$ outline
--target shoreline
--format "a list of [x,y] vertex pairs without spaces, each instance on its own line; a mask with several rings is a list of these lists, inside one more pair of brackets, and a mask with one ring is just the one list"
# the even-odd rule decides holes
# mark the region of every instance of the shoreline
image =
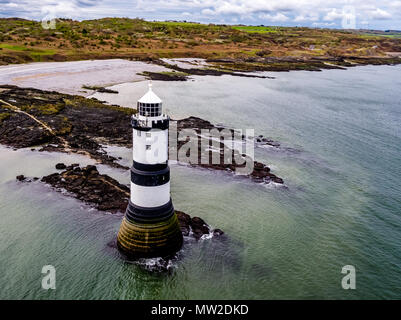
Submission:
[[[106,94],[108,87],[129,82],[142,81],[148,79],[159,81],[187,81],[192,76],[218,76],[227,75],[252,78],[275,79],[274,72],[308,71],[319,72],[326,70],[347,70],[351,68],[367,66],[396,66],[401,64],[401,52],[399,55],[384,57],[350,57],[330,58],[326,59],[318,57],[310,60],[306,60],[294,57],[288,57],[280,58],[276,57],[260,59],[204,59],[197,56],[189,57],[176,57],[168,62],[163,59],[148,57],[144,59],[117,56],[113,57],[108,56],[104,57],[100,56],[89,59],[66,60],[60,61],[27,62],[12,64],[0,65],[0,71],[6,67],[39,66],[45,64],[82,63],[93,64],[116,63],[115,67],[130,70],[130,76],[123,78],[119,72],[118,79],[113,79],[116,75],[111,75],[109,80],[90,79],[81,83],[80,87],[64,90],[64,87],[55,89],[58,91],[71,94],[77,94],[87,97],[106,88]],[[8,78],[3,74],[5,81],[0,81],[0,85],[11,84],[26,87],[33,87],[44,90],[50,89],[41,85],[37,87],[32,79],[44,79],[44,80],[60,76],[64,77],[76,74],[82,74],[94,71],[89,69],[75,71],[51,71],[47,73],[28,74],[18,77]],[[181,59],[202,60],[203,64],[196,65],[186,61],[182,63]],[[271,72],[274,76],[260,75],[264,72]],[[121,67],[116,64],[121,60]],[[98,68],[104,68],[99,64]],[[175,60],[180,63],[174,64]],[[19,71],[24,74],[24,70]]]
[[[182,81],[183,77],[171,76],[172,71],[193,75],[215,75],[230,74],[234,76],[259,77],[259,75],[245,73],[259,71],[278,72],[295,70],[318,71],[326,69],[341,69],[357,65],[382,65],[401,64],[401,41],[399,37],[389,38],[385,32],[369,32],[361,30],[350,30],[298,27],[261,26],[257,28],[243,25],[208,24],[186,22],[160,21],[147,21],[143,19],[117,18],[108,18],[78,21],[59,18],[54,30],[44,29],[41,23],[37,21],[14,18],[4,19],[0,18],[0,24],[7,32],[0,40],[0,65],[6,65],[33,62],[59,62],[93,60],[121,59],[164,69],[160,70],[139,70],[138,73],[149,72],[147,76],[165,80]],[[190,60],[203,59],[203,63],[185,63]],[[85,83],[90,86],[103,84]]]

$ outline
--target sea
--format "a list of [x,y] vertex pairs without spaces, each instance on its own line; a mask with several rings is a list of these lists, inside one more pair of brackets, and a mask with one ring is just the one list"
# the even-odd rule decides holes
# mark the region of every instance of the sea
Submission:
[[[279,147],[255,145],[255,159],[270,166],[272,173],[284,179],[284,185],[259,183],[223,171],[219,172],[171,163],[171,195],[176,209],[202,218],[214,228],[221,228],[225,236],[207,238],[197,241],[187,238],[183,248],[164,271],[154,267],[159,263],[156,258],[134,264],[124,261],[113,244],[123,215],[100,212],[66,193],[58,192],[39,181],[19,182],[15,176],[40,177],[55,172],[55,163],[95,164],[84,156],[0,147],[0,299],[342,299],[400,299],[401,292],[401,66],[364,66],[340,70],[280,72],[261,73],[276,78],[267,79],[226,76],[193,76],[186,82],[153,81],[153,89],[163,101],[164,110],[174,119],[196,116],[227,127],[239,129],[253,129],[255,133],[280,143]],[[147,89],[147,81],[129,81],[110,86],[120,94],[95,93],[98,99],[132,108]],[[56,271],[56,289],[42,289],[42,268],[48,265],[54,266]],[[129,184],[129,171],[98,165],[99,171],[108,174],[123,183]],[[130,148],[104,146],[109,153],[121,157],[120,163],[129,166],[132,157]],[[353,266],[356,277],[356,289],[343,289],[344,266]]]

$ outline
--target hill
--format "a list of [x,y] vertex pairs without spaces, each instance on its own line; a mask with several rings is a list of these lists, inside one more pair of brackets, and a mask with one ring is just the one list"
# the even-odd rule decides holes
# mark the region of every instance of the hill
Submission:
[[392,64],[401,62],[401,39],[397,37],[389,37],[387,33],[381,33],[297,27],[236,26],[192,23],[188,22],[151,22],[139,19],[117,18],[77,21],[62,19],[57,20],[55,29],[44,29],[40,22],[14,18],[0,19],[0,64],[46,61],[63,61],[91,59],[119,58],[149,60],[161,58],[196,57],[208,59],[221,69],[246,71],[261,70],[295,70],[300,69],[315,70],[359,64]]

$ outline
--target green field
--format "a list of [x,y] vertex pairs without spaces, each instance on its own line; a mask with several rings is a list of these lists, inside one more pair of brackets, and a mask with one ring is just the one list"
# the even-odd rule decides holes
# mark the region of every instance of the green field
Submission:
[[280,27],[274,27],[256,26],[233,26],[232,28],[236,30],[243,31],[251,33],[274,33],[280,31]]

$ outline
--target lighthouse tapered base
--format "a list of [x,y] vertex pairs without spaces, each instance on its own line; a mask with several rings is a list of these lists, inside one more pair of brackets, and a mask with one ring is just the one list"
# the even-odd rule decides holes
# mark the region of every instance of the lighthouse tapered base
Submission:
[[130,202],[120,228],[117,238],[117,244],[120,252],[130,259],[161,257],[166,257],[175,254],[181,247],[183,242],[183,238],[174,209],[170,199],[170,202],[163,206],[155,208],[145,208],[136,206]]

